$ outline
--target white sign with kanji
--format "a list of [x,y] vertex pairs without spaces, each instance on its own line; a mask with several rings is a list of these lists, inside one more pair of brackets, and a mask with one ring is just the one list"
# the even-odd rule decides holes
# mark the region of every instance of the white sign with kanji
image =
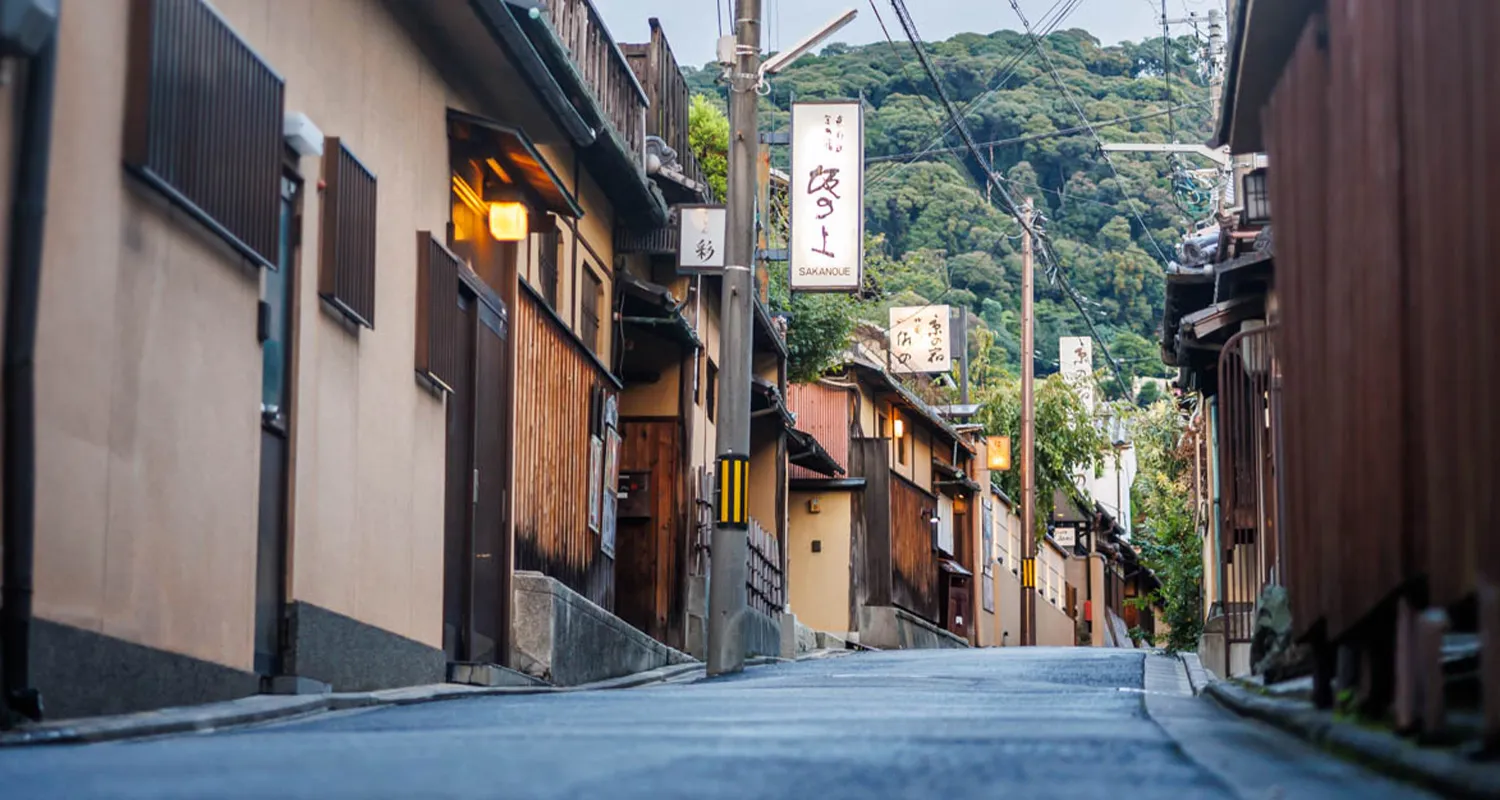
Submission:
[[894,307],[889,313],[891,360],[891,371],[898,373],[940,373],[950,371],[952,366],[951,343],[949,333],[950,307],[945,305],[917,307]]
[[679,207],[679,246],[678,261],[679,271],[685,273],[717,272],[723,270],[726,264],[725,255],[727,217],[725,207],[712,205],[684,205]]
[[790,176],[791,218],[789,265],[790,286],[793,291],[854,292],[861,288],[863,248],[863,160],[864,154],[862,105],[857,101],[793,103],[792,110],[792,160]]
[[1085,408],[1091,412],[1094,408],[1093,359],[1093,340],[1088,337],[1061,337],[1059,341],[1059,370],[1064,379],[1077,393]]

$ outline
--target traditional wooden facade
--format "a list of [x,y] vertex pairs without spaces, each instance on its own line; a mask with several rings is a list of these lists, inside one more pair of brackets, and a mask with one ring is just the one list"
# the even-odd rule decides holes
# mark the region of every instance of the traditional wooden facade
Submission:
[[[792,409],[834,453],[847,453],[848,478],[829,478],[794,472],[792,502],[809,510],[796,514],[792,538],[794,568],[790,578],[792,611],[828,631],[877,647],[900,647],[895,626],[923,628],[926,642],[979,643],[977,623],[982,605],[975,579],[981,574],[983,489],[975,477],[989,479],[979,468],[975,444],[886,372],[877,362],[857,353],[818,383],[794,388]],[[828,591],[829,582],[845,591]]]
[[[646,93],[587,0],[550,2],[543,17],[503,0],[390,3],[357,0],[281,5],[225,0],[100,0],[64,12],[55,42],[56,94],[52,170],[46,185],[52,204],[84,213],[51,215],[38,235],[44,259],[37,358],[37,375],[36,552],[23,571],[36,584],[34,611],[0,648],[16,664],[31,651],[35,670],[6,669],[6,689],[40,690],[57,715],[125,711],[315,685],[353,691],[444,680],[450,662],[506,663],[510,656],[512,569],[540,570],[608,609],[615,603],[614,490],[602,478],[618,416],[615,232],[664,227],[668,205],[645,168]],[[105,314],[80,327],[67,286],[90,286]],[[6,559],[26,557],[19,531],[7,529]],[[4,172],[36,166],[24,156]]]
[[[1313,4],[1282,1],[1239,4],[1231,23],[1231,54],[1218,139],[1236,153],[1265,152],[1269,160],[1269,201],[1276,223],[1278,302],[1269,309],[1277,358],[1271,375],[1285,429],[1276,449],[1281,506],[1278,573],[1290,604],[1293,638],[1311,646],[1316,701],[1332,704],[1336,663],[1364,664],[1360,680],[1344,683],[1370,714],[1395,710],[1398,725],[1442,737],[1442,700],[1479,697],[1490,748],[1500,741],[1500,662],[1492,652],[1500,638],[1500,550],[1487,528],[1494,506],[1496,431],[1489,400],[1497,372],[1496,283],[1490,265],[1500,217],[1491,188],[1496,172],[1497,86],[1486,76],[1500,19],[1492,5],[1410,0],[1338,0]],[[1480,633],[1479,671],[1444,676],[1442,637],[1447,630]],[[1223,478],[1221,502],[1231,505],[1240,485]],[[1219,470],[1232,458],[1230,437],[1223,434]]]

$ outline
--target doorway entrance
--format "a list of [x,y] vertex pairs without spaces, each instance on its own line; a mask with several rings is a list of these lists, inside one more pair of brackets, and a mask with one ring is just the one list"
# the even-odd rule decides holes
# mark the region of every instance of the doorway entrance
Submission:
[[302,181],[290,171],[281,180],[280,237],[277,268],[262,270],[262,289],[258,312],[258,335],[262,348],[261,436],[256,584],[254,669],[261,677],[282,674],[282,622],[286,599],[290,475],[291,355],[293,336],[293,295],[301,218],[298,207]]
[[503,303],[471,276],[464,276],[458,293],[459,368],[447,406],[447,482],[445,526],[444,649],[450,662],[505,664],[509,646],[509,592],[512,556],[508,539],[505,501],[509,483],[506,473],[506,374],[508,347],[507,315]]

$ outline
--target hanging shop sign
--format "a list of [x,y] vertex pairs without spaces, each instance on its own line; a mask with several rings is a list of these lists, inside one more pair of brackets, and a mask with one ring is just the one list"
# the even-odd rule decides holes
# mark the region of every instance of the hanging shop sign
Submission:
[[684,274],[719,273],[725,268],[725,261],[727,214],[724,206],[695,204],[678,206],[678,231],[679,235],[678,272]]
[[952,364],[948,329],[950,318],[950,309],[947,305],[914,307],[896,307],[889,310],[889,332],[891,352],[891,372],[904,374],[925,373],[944,373],[950,371]]
[[790,178],[791,226],[789,257],[790,286],[793,291],[826,292],[855,292],[861,288],[863,251],[863,119],[860,101],[794,103],[792,109],[792,162]]

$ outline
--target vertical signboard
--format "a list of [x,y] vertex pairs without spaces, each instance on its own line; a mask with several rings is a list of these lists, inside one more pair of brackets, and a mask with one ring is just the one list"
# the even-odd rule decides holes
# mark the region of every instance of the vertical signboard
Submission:
[[863,124],[861,102],[851,101],[794,103],[792,107],[791,226],[789,257],[790,288],[794,291],[827,292],[854,292],[861,288],[863,249]]
[[891,371],[897,373],[937,373],[948,372],[952,365],[949,334],[950,310],[947,305],[915,307],[896,307],[889,310],[889,329],[891,353]]
[[678,261],[678,271],[683,274],[720,273],[725,267],[725,254],[727,218],[725,206],[720,205],[683,205],[677,207],[679,240]]
[[1087,411],[1094,411],[1093,366],[1092,338],[1086,337],[1061,337],[1059,341],[1059,360],[1060,372],[1066,382],[1075,390]]

